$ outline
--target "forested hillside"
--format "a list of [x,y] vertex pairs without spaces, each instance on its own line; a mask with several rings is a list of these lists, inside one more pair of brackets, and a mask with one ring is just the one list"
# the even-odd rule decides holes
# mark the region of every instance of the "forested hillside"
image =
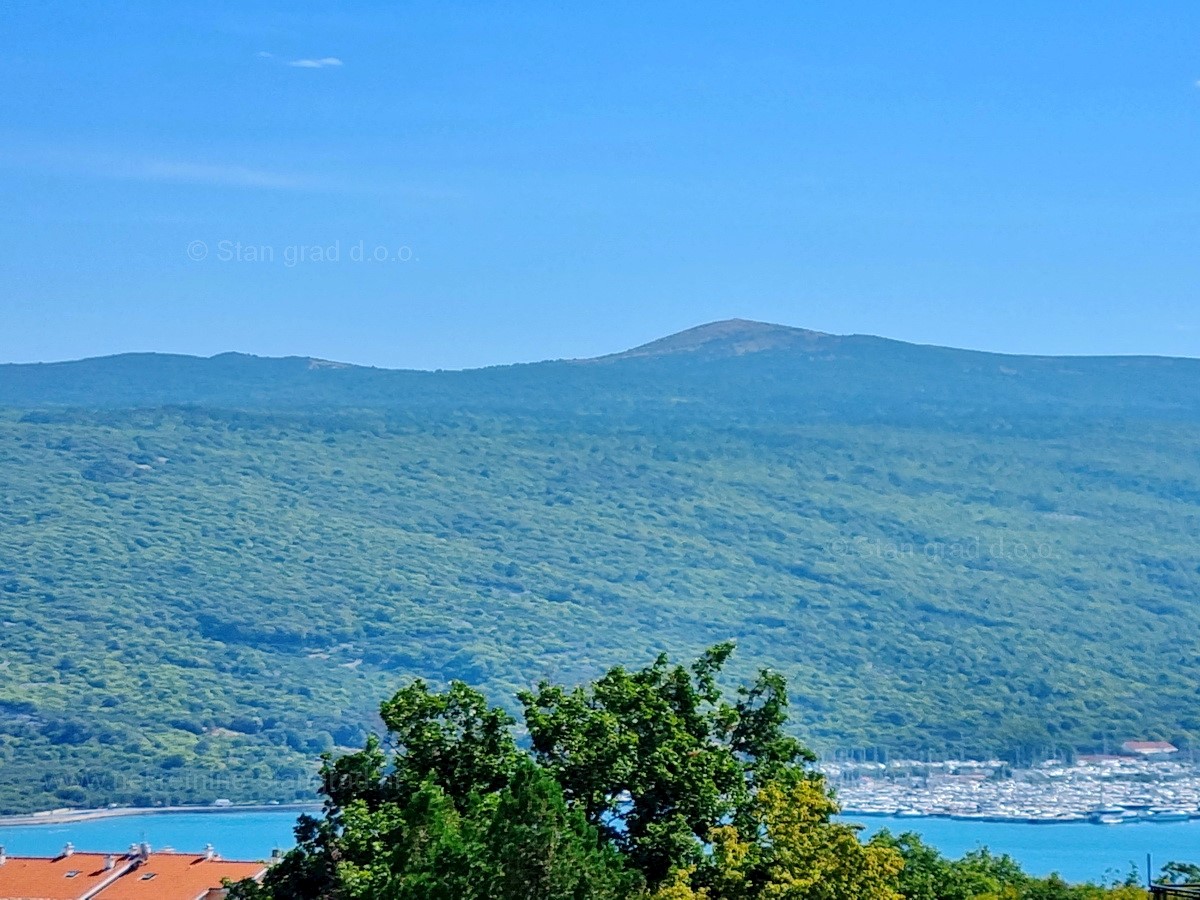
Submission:
[[300,360],[134,356],[50,366],[0,366],[0,808],[15,810],[91,803],[308,797],[314,756],[334,746],[361,746],[378,698],[415,675],[439,684],[456,677],[505,699],[540,674],[565,683],[589,679],[618,660],[695,652],[725,639],[789,677],[798,734],[819,750],[870,748],[897,753],[1001,753],[1019,759],[1055,748],[1092,749],[1136,736],[1190,745],[1200,733],[1196,679],[1200,654],[1200,361],[1002,357],[733,322],[618,357],[452,373],[388,372]]

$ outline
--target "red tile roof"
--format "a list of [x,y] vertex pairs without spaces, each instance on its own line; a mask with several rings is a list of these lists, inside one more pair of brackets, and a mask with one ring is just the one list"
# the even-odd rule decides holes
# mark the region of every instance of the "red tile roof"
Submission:
[[1161,741],[1128,741],[1122,744],[1122,749],[1127,752],[1142,753],[1172,753],[1177,752],[1177,748],[1173,745],[1167,742]]
[[[230,861],[198,855],[167,852],[150,854],[146,859],[133,855],[77,853],[53,858],[7,857],[0,865],[0,900],[153,900],[199,900],[221,886],[223,879],[238,880],[261,877],[266,868],[263,863]],[[106,862],[112,863],[112,868],[105,869]]]
[[116,855],[114,868],[107,871],[104,867],[109,855],[92,853],[74,853],[68,856],[52,858],[7,857],[0,867],[0,897],[5,900],[80,900],[90,896],[107,882],[114,880],[130,867],[132,861]]
[[261,877],[266,868],[263,863],[226,861],[219,858],[209,859],[202,855],[171,853],[152,853],[146,861],[136,864],[130,871],[100,893],[96,900],[196,900],[205,896],[209,890],[221,887],[223,879],[238,880]]

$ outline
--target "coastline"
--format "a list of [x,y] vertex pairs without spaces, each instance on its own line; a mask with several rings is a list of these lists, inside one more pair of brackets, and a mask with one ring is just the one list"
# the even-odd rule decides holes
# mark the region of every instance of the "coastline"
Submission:
[[900,814],[875,810],[867,811],[852,809],[844,809],[836,815],[842,819],[852,818],[885,819],[912,821],[916,822],[934,820],[977,823],[1048,826],[1061,825],[1094,825],[1109,828],[1119,825],[1144,824],[1165,825],[1172,824],[1176,825],[1197,820],[1200,815],[1191,815],[1181,818],[1130,816],[1110,821],[1103,821],[1091,816],[1054,817],[1018,816],[942,813],[914,813]]
[[[321,810],[322,804],[316,801],[289,803],[232,805],[225,806],[195,805],[151,807],[115,807],[92,809],[61,809],[22,814],[0,815],[0,828],[67,824],[124,817],[181,814],[225,814],[279,812],[309,812]],[[1009,824],[1061,825],[1066,824],[1101,824],[1107,826],[1118,824],[1179,823],[1178,819],[1156,821],[1153,817],[1130,817],[1121,822],[1098,822],[1091,818],[1032,817],[942,813],[926,813],[898,815],[894,812],[845,808],[837,814],[839,818],[878,818],[920,820],[944,820]]]
[[179,814],[223,814],[291,811],[302,812],[322,809],[321,802],[312,802],[216,806],[210,805],[150,807],[115,807],[95,809],[61,809],[31,813],[0,816],[0,827],[56,825],[132,816]]
[[[69,839],[76,847],[94,852],[108,852],[145,839],[161,850],[197,852],[211,843],[226,860],[267,861],[275,850],[293,847],[293,818],[300,803],[282,807],[264,803],[225,807],[184,807],[173,816],[167,808],[50,811],[58,815],[13,816],[35,824],[0,828],[0,844],[5,844],[10,857],[54,857]],[[1194,859],[1200,820],[1122,828],[1091,827],[1085,822],[1074,827],[1048,828],[1011,820],[1002,822],[956,821],[946,816],[855,815],[852,811],[837,818],[860,826],[863,840],[885,828],[896,834],[910,830],[919,833],[923,841],[953,859],[984,845],[995,853],[1007,853],[1033,874],[1043,877],[1055,871],[1069,881],[1103,881],[1111,870],[1127,870],[1130,860],[1143,860],[1148,852],[1156,859]],[[49,819],[91,817],[75,824],[52,824]]]

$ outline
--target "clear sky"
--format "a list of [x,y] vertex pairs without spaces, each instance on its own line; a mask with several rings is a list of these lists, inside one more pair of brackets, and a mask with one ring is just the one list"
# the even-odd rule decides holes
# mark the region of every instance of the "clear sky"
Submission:
[[744,317],[833,331],[1013,352],[1200,354],[1200,3],[1188,2],[771,3],[398,3],[212,2],[64,3],[12,0],[0,10],[4,73],[0,94],[0,361],[54,360],[135,350],[309,355],[384,366],[457,367],[613,352],[713,318]]

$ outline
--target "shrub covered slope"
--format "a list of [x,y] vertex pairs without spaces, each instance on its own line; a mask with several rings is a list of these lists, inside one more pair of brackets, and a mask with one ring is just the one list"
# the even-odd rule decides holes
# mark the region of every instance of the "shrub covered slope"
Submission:
[[1136,736],[1189,744],[1200,731],[1195,674],[1200,656],[1200,362],[1184,360],[1018,359],[729,322],[671,344],[611,358],[451,373],[389,372],[298,360],[133,356],[50,366],[0,366],[0,808],[11,810],[93,803],[308,797],[313,757],[331,746],[359,746],[375,722],[374,699],[414,675],[439,683],[458,678],[507,698],[539,676],[574,683],[618,661],[666,650],[685,655],[727,638],[790,678],[798,733],[820,751],[858,747],[898,753],[1002,754],[1018,760],[1056,748],[1095,749]]

